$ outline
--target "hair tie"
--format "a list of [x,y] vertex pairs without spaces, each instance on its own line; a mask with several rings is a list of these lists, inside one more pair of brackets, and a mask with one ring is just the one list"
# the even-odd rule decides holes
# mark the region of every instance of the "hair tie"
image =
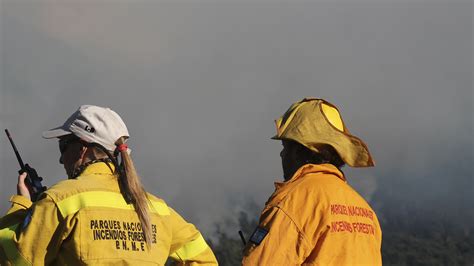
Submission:
[[117,150],[120,152],[127,151],[128,147],[128,145],[126,144],[121,144],[117,146]]

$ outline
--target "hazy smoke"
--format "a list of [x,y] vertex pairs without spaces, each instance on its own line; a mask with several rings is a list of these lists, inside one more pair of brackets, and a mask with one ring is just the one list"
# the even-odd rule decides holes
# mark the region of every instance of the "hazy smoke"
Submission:
[[[272,181],[282,178],[279,157],[280,144],[269,139],[274,132],[273,120],[282,114],[292,102],[307,96],[322,97],[339,106],[349,130],[367,142],[377,164],[373,169],[346,169],[350,182],[369,199],[376,194],[374,200],[383,208],[383,198],[394,198],[435,208],[441,203],[448,212],[452,206],[471,206],[474,201],[472,197],[473,126],[472,87],[472,2],[401,1],[261,2],[228,1],[224,4],[199,1],[184,2],[138,1],[134,2],[102,1],[24,1],[2,0],[0,4],[0,49],[1,55],[0,126],[11,130],[24,159],[36,167],[50,185],[65,177],[62,168],[57,162],[58,151],[56,142],[41,139],[41,131],[60,125],[80,104],[93,104],[111,107],[123,117],[129,128],[134,159],[148,190],[162,197],[182,214],[207,232],[212,231],[213,223],[240,208],[239,203],[252,198],[261,205],[273,190]],[[0,210],[6,211],[8,198],[15,190],[17,165],[6,138],[0,141],[2,168]]]

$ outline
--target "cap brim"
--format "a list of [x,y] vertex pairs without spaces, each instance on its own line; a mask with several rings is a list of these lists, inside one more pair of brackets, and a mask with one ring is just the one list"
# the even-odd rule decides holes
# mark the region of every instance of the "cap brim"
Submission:
[[43,138],[48,139],[55,138],[59,138],[59,137],[67,135],[72,134],[72,132],[64,130],[62,127],[57,127],[59,128],[54,128],[49,130],[42,133]]

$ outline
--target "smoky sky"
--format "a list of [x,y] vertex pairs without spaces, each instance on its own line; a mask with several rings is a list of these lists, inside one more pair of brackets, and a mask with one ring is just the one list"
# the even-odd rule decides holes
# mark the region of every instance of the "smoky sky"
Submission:
[[[163,198],[187,219],[206,232],[212,232],[214,223],[244,207],[247,201],[256,201],[261,207],[273,190],[273,182],[281,180],[280,143],[269,139],[275,132],[274,122],[292,103],[305,97],[324,98],[338,106],[350,131],[365,141],[376,161],[376,167],[369,169],[344,169],[349,181],[363,196],[382,209],[384,198],[389,197],[434,208],[438,205],[472,214],[472,207],[473,119],[473,19],[471,1],[286,1],[62,1],[0,0],[0,126],[11,129],[24,160],[35,166],[49,187],[66,176],[58,161],[59,153],[56,141],[41,139],[41,132],[59,125],[83,103],[110,107],[121,115],[130,130],[132,155],[147,190]],[[0,210],[7,211],[9,196],[15,192],[17,163],[6,138],[0,140],[1,178]]]

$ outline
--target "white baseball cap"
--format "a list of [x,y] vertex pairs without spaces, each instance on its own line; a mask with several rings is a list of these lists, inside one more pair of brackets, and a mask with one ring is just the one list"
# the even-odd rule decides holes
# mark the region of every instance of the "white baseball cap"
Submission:
[[81,105],[78,110],[69,117],[63,125],[43,132],[43,137],[47,139],[56,138],[72,134],[89,143],[96,143],[101,145],[110,151],[114,151],[117,148],[115,142],[121,137],[129,138],[129,133],[127,127],[119,115],[109,108],[90,105]]

